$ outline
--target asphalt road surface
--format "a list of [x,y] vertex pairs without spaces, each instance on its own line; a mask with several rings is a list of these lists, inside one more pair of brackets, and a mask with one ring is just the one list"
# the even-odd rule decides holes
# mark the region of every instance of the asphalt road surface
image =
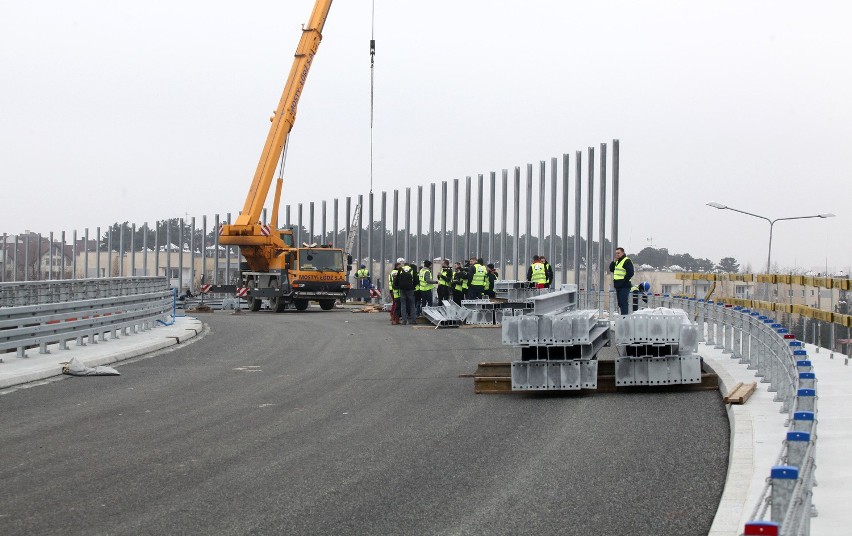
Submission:
[[474,395],[472,379],[458,376],[473,371],[480,360],[510,360],[511,350],[500,346],[500,329],[425,329],[389,325],[387,314],[354,314],[345,309],[323,312],[314,305],[306,312],[206,315],[210,331],[199,340],[153,356],[118,365],[121,377],[69,378],[0,395],[0,534],[114,534],[526,535],[699,535],[708,533],[722,490],[727,467],[729,428],[720,394],[716,391],[626,394]]

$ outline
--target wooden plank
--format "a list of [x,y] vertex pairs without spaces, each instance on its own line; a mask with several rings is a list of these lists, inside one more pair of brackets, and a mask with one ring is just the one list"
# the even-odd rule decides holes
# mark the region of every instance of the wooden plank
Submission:
[[744,404],[756,390],[757,382],[752,382],[748,384],[744,384],[742,382],[738,383],[730,394],[723,399],[726,404]]
[[511,384],[511,377],[474,377],[474,392],[478,394],[512,393]]

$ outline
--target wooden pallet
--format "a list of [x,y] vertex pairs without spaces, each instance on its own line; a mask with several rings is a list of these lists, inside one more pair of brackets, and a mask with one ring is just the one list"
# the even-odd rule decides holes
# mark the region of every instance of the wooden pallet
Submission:
[[[714,373],[706,372],[702,373],[701,383],[695,384],[687,384],[640,386],[616,386],[613,361],[600,361],[598,367],[598,382],[596,391],[606,393],[626,393],[649,392],[718,390],[718,376]],[[511,363],[505,362],[480,362],[472,376],[474,380],[474,392],[478,394],[519,393],[538,393],[544,391],[511,391]],[[564,391],[567,392],[588,392],[596,390],[581,390],[579,391]],[[460,375],[467,378],[472,375]]]
[[738,382],[735,386],[731,393],[724,397],[724,404],[744,404],[756,390],[757,384],[755,381],[745,385],[743,382]]

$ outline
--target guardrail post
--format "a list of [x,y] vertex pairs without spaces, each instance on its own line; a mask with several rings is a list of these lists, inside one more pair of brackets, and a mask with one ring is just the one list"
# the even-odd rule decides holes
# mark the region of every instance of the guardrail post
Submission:
[[815,413],[811,411],[797,411],[793,413],[793,418],[791,422],[791,431],[802,431],[812,433],[816,424],[815,417]]
[[782,522],[792,499],[792,494],[796,484],[799,474],[799,468],[790,466],[774,466],[771,470],[771,495],[770,499],[771,507],[771,520],[776,523]]
[[814,411],[816,406],[816,389],[799,388],[797,392],[796,410]]
[[787,443],[787,457],[786,462],[788,466],[803,468],[806,454],[811,440],[811,433],[802,431],[791,431],[787,433],[786,441]]
[[723,354],[732,354],[733,352],[732,348],[733,330],[733,317],[731,305],[725,304],[722,310],[723,318]]
[[698,342],[706,342],[705,333],[705,314],[703,300],[696,300],[693,298],[689,298],[694,304],[694,309],[697,313],[697,329],[699,338]]

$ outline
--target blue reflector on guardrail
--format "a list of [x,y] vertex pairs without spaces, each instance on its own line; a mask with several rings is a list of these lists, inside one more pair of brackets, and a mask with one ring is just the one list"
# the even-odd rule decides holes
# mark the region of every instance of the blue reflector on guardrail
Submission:
[[804,397],[811,397],[816,396],[816,392],[815,389],[808,389],[804,388],[806,389],[798,389],[797,394],[797,396]]
[[802,372],[798,375],[800,379],[815,379],[815,373],[813,372]]
[[811,435],[809,432],[797,431],[792,431],[787,433],[787,441],[796,441],[807,442],[811,440]]
[[814,412],[810,411],[798,411],[793,413],[793,420],[807,421],[811,421],[815,420],[815,416]]
[[790,466],[772,466],[770,475],[772,479],[797,479],[799,472],[798,468]]
[[807,351],[805,350],[794,350],[793,353],[794,356],[798,356],[807,355]]
[[792,347],[800,347],[802,346],[802,342],[800,341],[792,340],[789,342],[789,346]]

